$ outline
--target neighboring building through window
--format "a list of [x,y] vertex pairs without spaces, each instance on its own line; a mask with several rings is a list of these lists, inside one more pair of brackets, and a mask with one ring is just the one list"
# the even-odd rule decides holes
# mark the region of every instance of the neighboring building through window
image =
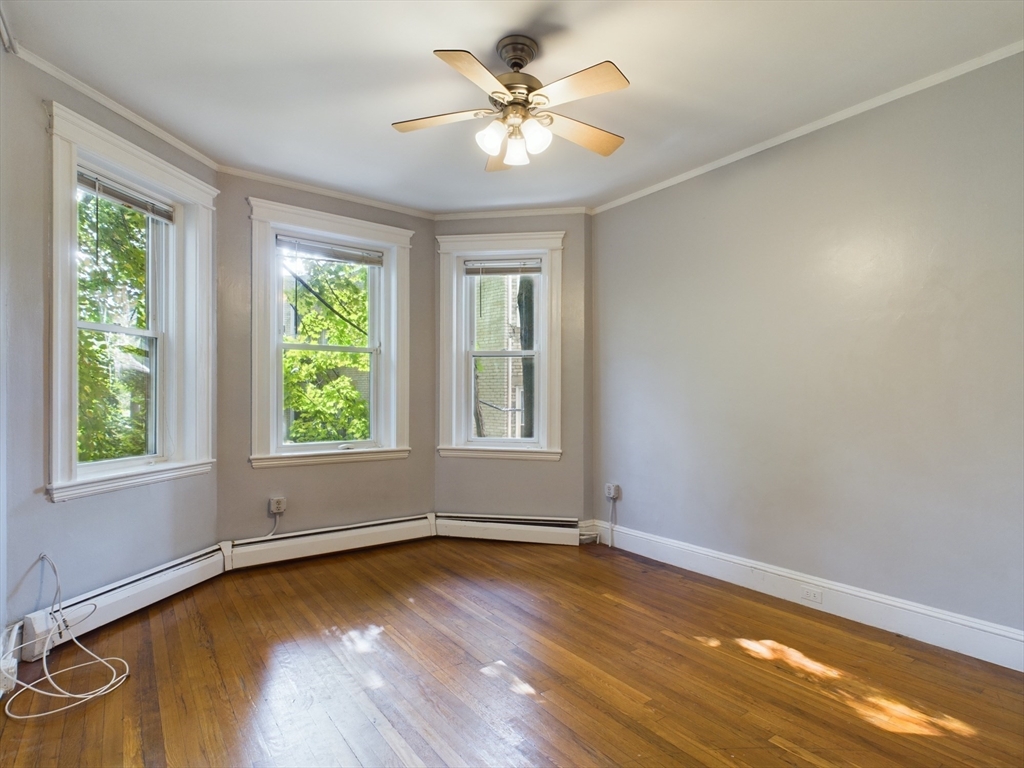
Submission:
[[479,456],[557,460],[560,455],[560,275],[562,232],[439,237],[442,275],[441,424],[441,456]]
[[407,339],[409,231],[251,198],[253,213],[254,308],[253,313],[253,467],[407,457],[408,453],[408,344]]
[[51,500],[58,501],[209,471],[212,461],[212,203],[217,190],[59,105],[53,103],[53,245],[51,463],[48,490]]

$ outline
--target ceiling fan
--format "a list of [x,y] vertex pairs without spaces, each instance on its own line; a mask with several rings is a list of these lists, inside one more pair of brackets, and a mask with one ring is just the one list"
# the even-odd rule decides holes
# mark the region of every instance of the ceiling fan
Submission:
[[554,134],[604,156],[612,154],[624,141],[623,137],[561,115],[547,111],[549,107],[628,87],[629,82],[613,62],[606,61],[546,85],[521,70],[537,56],[538,46],[534,39],[521,35],[510,35],[498,41],[497,52],[512,71],[495,76],[472,53],[462,50],[435,50],[433,53],[488,94],[492,108],[461,111],[393,123],[394,129],[404,132],[466,120],[493,117],[493,121],[476,135],[477,144],[489,155],[485,170],[496,171],[530,163],[529,156],[538,154],[548,147]]

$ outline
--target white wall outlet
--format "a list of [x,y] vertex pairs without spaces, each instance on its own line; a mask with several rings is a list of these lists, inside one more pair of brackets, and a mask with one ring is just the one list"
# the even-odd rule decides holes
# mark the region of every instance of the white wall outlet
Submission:
[[808,585],[801,585],[801,599],[822,604],[822,589]]
[[605,497],[609,499],[618,499],[621,495],[621,490],[619,485],[610,483],[604,485]]
[[270,500],[270,514],[279,515],[284,513],[287,507],[287,501],[285,497],[272,497]]

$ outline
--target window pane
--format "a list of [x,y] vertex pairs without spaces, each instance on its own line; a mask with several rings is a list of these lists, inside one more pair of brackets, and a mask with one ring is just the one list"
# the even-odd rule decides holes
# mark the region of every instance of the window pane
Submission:
[[330,352],[306,350],[284,350],[283,355],[283,398],[285,414],[285,441],[292,443],[326,442],[330,441],[345,442],[371,439],[370,418],[371,378],[371,354]]
[[534,300],[535,278],[524,275],[483,275],[470,277],[474,306],[474,349],[479,351],[534,350]]
[[532,358],[508,357],[478,357],[473,359],[474,404],[473,419],[475,437],[494,438],[534,438],[534,422],[535,362]]
[[[78,320],[141,329],[148,328],[147,256],[150,236],[150,220],[145,214],[80,189],[78,195]],[[153,227],[164,227],[162,223],[153,221]]]
[[320,259],[291,254],[280,258],[284,290],[284,338],[286,342],[361,347],[369,347],[369,329],[370,305],[368,285],[370,270],[376,267],[328,259]]
[[155,440],[152,415],[154,382],[153,361],[155,357],[156,340],[148,338],[124,334],[79,330],[78,341],[78,461],[85,462],[147,455],[154,452]]

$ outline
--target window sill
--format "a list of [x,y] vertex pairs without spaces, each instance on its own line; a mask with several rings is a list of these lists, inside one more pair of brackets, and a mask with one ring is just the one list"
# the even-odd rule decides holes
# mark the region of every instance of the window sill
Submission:
[[409,455],[412,449],[405,447],[392,449],[358,449],[317,453],[316,452],[259,456],[251,456],[249,462],[254,469],[274,467],[372,461],[406,459]]
[[183,477],[208,473],[212,468],[213,460],[196,462],[162,463],[135,469],[121,473],[83,478],[63,483],[47,485],[47,491],[51,501],[60,502]]
[[552,461],[560,460],[561,450],[549,450],[530,448],[506,448],[455,446],[438,447],[438,454],[444,458],[477,458],[519,460]]

